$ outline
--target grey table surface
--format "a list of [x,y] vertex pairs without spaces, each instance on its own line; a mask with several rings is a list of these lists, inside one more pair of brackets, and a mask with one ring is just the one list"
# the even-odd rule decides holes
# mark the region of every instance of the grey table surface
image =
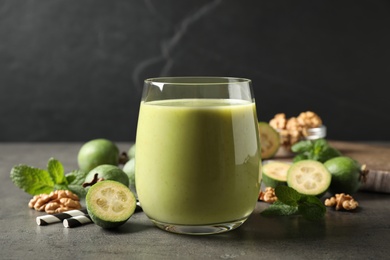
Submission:
[[[172,234],[156,228],[142,212],[134,214],[126,224],[114,231],[105,230],[93,224],[89,224],[75,228],[65,228],[62,223],[45,226],[38,226],[35,221],[36,217],[44,214],[28,208],[27,204],[31,196],[14,186],[9,177],[9,172],[14,165],[21,163],[44,168],[49,158],[54,157],[63,163],[67,172],[77,168],[76,156],[81,143],[0,143],[0,193],[1,197],[0,218],[0,259],[168,259],[340,259],[390,259],[390,194],[360,192],[355,195],[361,206],[354,212],[341,212],[328,209],[324,221],[310,222],[298,216],[278,217],[264,217],[259,213],[269,205],[259,201],[255,210],[246,223],[236,230],[222,234],[207,236],[193,236]],[[127,150],[130,144],[120,142],[118,146],[123,150]]]

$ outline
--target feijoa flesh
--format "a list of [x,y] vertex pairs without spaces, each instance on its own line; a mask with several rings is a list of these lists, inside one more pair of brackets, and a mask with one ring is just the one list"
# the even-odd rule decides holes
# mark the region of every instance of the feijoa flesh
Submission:
[[260,139],[261,149],[261,158],[264,159],[268,159],[273,157],[277,152],[280,146],[280,136],[278,132],[271,126],[266,122],[259,121],[258,123]]
[[301,194],[310,195],[321,197],[328,189],[330,185],[332,176],[325,166],[320,162],[313,160],[304,160],[293,163],[289,169],[287,175],[287,182],[288,186],[294,189]]
[[86,196],[86,205],[88,214],[93,222],[101,227],[106,229],[119,227],[125,223],[134,213],[136,206],[136,199],[134,195],[127,186],[115,181],[107,180],[105,181],[101,181],[91,186]]
[[291,164],[285,162],[277,161],[270,161],[268,162],[263,164],[263,182],[266,187],[272,187],[274,188],[279,185],[287,185],[287,174]]

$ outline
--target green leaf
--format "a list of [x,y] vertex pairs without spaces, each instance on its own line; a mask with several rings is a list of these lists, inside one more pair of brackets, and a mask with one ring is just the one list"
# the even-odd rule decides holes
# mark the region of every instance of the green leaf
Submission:
[[66,177],[68,183],[70,184],[71,183],[74,181],[75,181],[76,177],[76,175],[74,175],[70,173],[64,176]]
[[295,153],[301,153],[309,150],[312,149],[313,145],[313,143],[309,140],[305,140],[298,142],[293,145],[292,144],[291,150]]
[[341,155],[341,152],[334,148],[330,146],[326,139],[322,138],[321,139],[313,140],[312,141],[308,140],[301,141],[293,145],[291,149],[296,154],[292,161],[295,162],[306,159],[315,160],[323,163],[324,162],[330,159]]
[[308,159],[308,156],[305,154],[300,154],[296,155],[293,159],[293,161],[294,163],[299,161]]
[[318,198],[314,196],[305,196],[305,199],[299,203],[298,210],[300,214],[304,217],[309,220],[318,220],[323,218],[326,212],[326,208]]
[[54,184],[54,190],[68,190],[68,185],[66,184]]
[[261,212],[262,215],[267,216],[275,216],[273,215],[282,216],[286,216],[296,214],[298,211],[298,207],[287,205],[279,201],[276,201],[268,207],[268,208]]
[[319,139],[317,139],[312,141],[313,143],[313,147],[316,149],[322,149],[328,146],[329,146],[327,141],[325,139],[321,138]]
[[57,160],[53,158],[50,158],[48,162],[47,168],[50,175],[55,184],[67,184],[67,181],[64,174],[64,169],[62,163]]
[[287,186],[278,186],[276,187],[275,188],[275,194],[279,201],[287,205],[296,207],[297,205],[298,207],[298,203],[301,198],[301,194],[300,194],[295,190],[294,189]]
[[332,147],[328,146],[325,150],[324,149],[319,157],[319,161],[323,163],[332,158],[337,157],[342,155],[341,152],[336,149]]
[[312,158],[318,158],[318,157],[328,146],[326,140],[322,139],[317,139],[319,140],[314,140],[313,143],[312,155],[315,156]]
[[87,191],[88,190],[81,185],[85,182],[85,179],[88,173],[80,170],[75,170],[65,175],[69,184],[68,187],[68,189],[79,196],[79,198],[84,198],[86,195]]
[[277,196],[278,200],[261,213],[266,216],[277,215],[279,216],[284,215],[301,214],[305,218],[309,220],[318,220],[324,217],[326,212],[326,208],[318,198],[314,196],[301,194],[292,188],[285,186],[277,186],[275,189],[275,195]]
[[65,175],[67,180],[70,185],[82,185],[85,181],[85,179],[88,174],[88,172],[86,172],[79,170],[75,170]]
[[43,194],[47,194],[54,190],[54,183],[48,171],[32,167],[25,165],[17,165],[11,169],[10,177],[13,183],[18,187],[31,195]]

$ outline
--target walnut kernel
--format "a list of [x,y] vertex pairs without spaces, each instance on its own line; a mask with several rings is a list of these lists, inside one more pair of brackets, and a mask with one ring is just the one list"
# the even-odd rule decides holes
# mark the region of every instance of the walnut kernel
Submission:
[[327,199],[324,201],[325,206],[331,206],[329,207],[335,206],[335,209],[338,210],[343,210],[341,209],[348,210],[352,210],[358,207],[358,202],[354,200],[352,196],[348,194],[340,193],[342,194],[335,194],[335,196]]
[[277,199],[275,192],[275,189],[271,187],[266,187],[264,192],[262,191],[260,191],[259,197],[258,199],[265,202],[273,204]]
[[43,194],[35,195],[29,202],[28,206],[38,211],[44,211],[49,214],[58,213],[74,209],[80,209],[81,205],[79,199],[77,195],[68,190],[57,190],[47,194]]
[[298,117],[292,117],[287,119],[285,114],[283,113],[276,114],[273,119],[270,120],[269,124],[275,129],[279,132],[281,139],[281,144],[288,149],[293,145],[308,135],[308,128],[314,128],[322,126],[322,121],[320,117],[315,113],[311,111],[301,112]]

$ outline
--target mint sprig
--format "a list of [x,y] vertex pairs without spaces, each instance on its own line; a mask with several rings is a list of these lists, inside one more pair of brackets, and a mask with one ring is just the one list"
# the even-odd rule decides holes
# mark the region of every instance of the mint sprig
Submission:
[[11,179],[14,184],[21,189],[30,194],[34,195],[46,193],[50,193],[54,188],[54,182],[50,175],[48,171],[32,167],[25,165],[18,165],[13,167],[10,174]]
[[50,158],[47,164],[47,169],[41,169],[21,164],[13,167],[10,173],[10,178],[15,185],[26,192],[31,195],[46,194],[59,189],[71,190],[81,197],[85,197],[85,189],[80,186],[85,178],[85,173],[78,171],[73,172],[70,174],[65,175],[63,166],[61,162],[53,158]]
[[293,157],[293,162],[297,162],[297,161],[309,159],[324,162],[334,157],[341,156],[341,152],[329,145],[329,144],[326,140],[322,138],[323,139],[309,140],[304,140],[294,144],[291,148],[292,152],[296,154],[294,158]]
[[323,218],[326,212],[326,208],[318,198],[314,196],[301,194],[292,188],[285,186],[277,186],[275,189],[275,194],[278,199],[275,203],[270,205],[267,209],[264,210],[261,214],[265,216],[270,216],[274,215],[279,216],[286,216],[290,215],[299,214],[305,218],[312,221],[319,220]]
[[82,185],[85,181],[86,175],[87,177],[88,172],[84,172],[80,170],[75,170],[65,175],[68,182],[68,189],[72,191],[72,192],[76,194],[81,198],[85,197],[87,192],[87,191]]

